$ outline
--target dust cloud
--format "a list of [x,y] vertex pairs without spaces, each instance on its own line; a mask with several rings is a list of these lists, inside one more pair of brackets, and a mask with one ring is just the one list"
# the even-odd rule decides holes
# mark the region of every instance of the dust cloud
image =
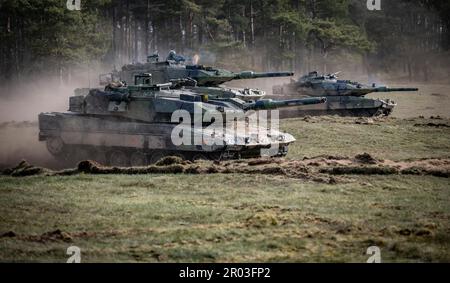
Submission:
[[68,99],[73,93],[75,88],[90,87],[98,87],[98,74],[105,72],[102,70],[83,70],[77,77],[73,78],[70,83],[65,82],[61,83],[58,79],[44,75],[36,76],[25,79],[20,83],[17,82],[4,85],[0,87],[0,95],[1,99],[0,108],[0,168],[4,168],[17,163],[24,159],[37,165],[52,168],[58,168],[58,164],[54,158],[48,153],[45,142],[39,142],[38,137],[39,132],[38,125],[38,114],[44,112],[63,112],[68,110]]

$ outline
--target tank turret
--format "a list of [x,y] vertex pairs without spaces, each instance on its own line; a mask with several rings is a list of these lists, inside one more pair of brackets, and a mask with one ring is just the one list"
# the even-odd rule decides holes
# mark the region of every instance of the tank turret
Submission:
[[218,69],[209,67],[205,67],[201,65],[192,65],[190,66],[186,66],[187,76],[192,78],[197,81],[199,86],[217,86],[229,81],[236,80],[254,79],[261,78],[288,77],[294,76],[294,72],[266,72],[256,73],[252,71],[245,71],[238,73],[236,73],[222,69]]
[[[202,103],[198,106],[204,111],[213,110],[218,110],[222,113],[233,111],[238,112],[245,112],[251,110],[266,110],[308,105],[325,103],[326,99],[322,97],[318,97],[283,100],[262,99],[251,102],[246,101],[232,95],[228,96],[222,95],[210,95],[206,90],[210,88],[200,88],[200,90],[191,86],[191,80],[175,80],[174,82],[159,84],[153,84],[152,75],[147,73],[135,75],[134,85],[116,84],[112,83],[105,87],[105,90],[95,89],[91,89],[82,101],[78,95],[70,98],[77,101],[71,104],[71,109],[77,109],[77,112],[81,112],[85,114],[109,115],[115,111],[119,114],[114,115],[124,116],[131,119],[140,120],[148,122],[171,122],[167,113],[171,113],[179,109],[187,110],[190,114],[194,114],[193,110],[195,104]],[[187,83],[188,87],[184,87]],[[145,105],[144,109],[141,105]]]
[[[177,54],[171,51],[165,61],[160,61],[157,54],[152,55],[147,57],[147,63],[136,63],[124,65],[120,71],[113,71],[112,73],[100,75],[100,84],[104,85],[108,84],[112,81],[124,81],[131,84],[136,75],[142,73],[152,73],[154,83],[164,83],[173,80],[191,78],[197,82],[197,86],[210,87],[217,87],[227,82],[234,80],[254,79],[261,78],[288,77],[294,76],[292,72],[261,72],[245,71],[237,73],[222,69],[195,64],[191,65],[185,64],[185,60],[183,56]],[[242,94],[240,98],[246,100],[254,100],[255,97],[260,98],[263,96],[257,97],[254,92],[249,98]],[[256,93],[261,90],[255,90]]]
[[374,92],[403,92],[418,91],[418,88],[390,88],[386,86],[378,85],[374,84],[368,85],[349,80],[339,80],[338,77],[339,72],[327,75],[321,75],[316,72],[310,72],[310,73],[302,77],[297,81],[287,85],[281,86],[274,86],[273,90],[274,94],[279,94],[284,92],[285,89],[289,93],[295,92],[299,94],[305,94],[309,96],[362,96]]

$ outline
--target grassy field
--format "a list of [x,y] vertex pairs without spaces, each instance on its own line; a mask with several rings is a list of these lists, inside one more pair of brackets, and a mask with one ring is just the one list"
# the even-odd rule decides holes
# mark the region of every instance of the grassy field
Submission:
[[[383,262],[450,262],[450,182],[448,178],[428,176],[378,175],[347,176],[344,181],[330,184],[280,176],[256,174],[164,175],[97,175],[81,174],[72,176],[34,176],[19,178],[0,175],[0,261],[42,261],[63,262],[67,261],[66,249],[73,245],[81,247],[81,262],[113,261],[148,262],[254,262],[363,262],[367,261],[366,248],[375,245],[380,247]],[[289,158],[296,159],[324,154],[353,156],[358,153],[367,152],[380,159],[401,160],[435,157],[448,158],[450,154],[450,133],[449,120],[424,119],[368,121],[351,118],[292,119],[283,123],[283,128],[294,134],[298,140],[291,148]]]
[[343,155],[352,156],[358,153],[367,152],[378,158],[394,160],[439,157],[450,157],[450,119],[429,119],[415,118],[407,119],[389,118],[379,121],[370,119],[368,124],[367,119],[353,118],[326,117],[322,118],[298,119],[290,119],[282,123],[282,130],[291,133],[298,139],[290,148],[289,158],[313,157],[319,155]]
[[[3,178],[0,186],[2,230],[12,230],[17,236],[0,238],[0,260],[5,261],[48,261],[65,262],[65,250],[72,244],[82,249],[82,261],[148,261],[239,262],[243,261],[284,262],[364,262],[369,257],[364,253],[369,246],[376,245],[381,248],[383,262],[450,261],[450,195],[448,179],[433,177],[355,177],[355,182],[333,185],[301,182],[297,180],[262,176],[216,174],[199,177],[194,175],[147,175],[133,176],[125,175],[53,177]],[[58,229],[63,232],[48,233]]]

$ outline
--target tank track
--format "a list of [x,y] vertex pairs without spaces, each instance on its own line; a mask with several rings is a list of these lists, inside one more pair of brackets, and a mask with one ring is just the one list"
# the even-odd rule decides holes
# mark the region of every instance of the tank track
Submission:
[[283,119],[300,117],[311,116],[318,116],[335,115],[343,117],[371,117],[384,116],[388,116],[392,114],[392,109],[378,108],[366,108],[364,109],[344,109],[322,110],[306,110],[286,109],[280,110],[280,118]]
[[[102,165],[123,167],[136,166],[145,166],[154,164],[159,160],[168,156],[174,156],[179,157],[184,160],[194,161],[199,160],[208,160],[215,161],[245,158],[255,158],[260,157],[260,151],[246,152],[244,156],[237,152],[224,151],[222,152],[196,152],[169,150],[151,150],[143,151],[135,148],[115,147],[104,147],[85,145],[64,145],[59,151],[55,151],[56,137],[47,139],[46,143],[49,151],[60,164],[66,166],[76,166],[80,161],[89,160],[95,161]],[[287,155],[287,148],[277,156],[282,157]]]

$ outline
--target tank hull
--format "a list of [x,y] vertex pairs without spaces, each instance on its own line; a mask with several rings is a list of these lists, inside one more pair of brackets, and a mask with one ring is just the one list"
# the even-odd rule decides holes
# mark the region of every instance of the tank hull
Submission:
[[328,100],[322,104],[301,106],[293,108],[280,109],[280,118],[291,118],[309,116],[316,116],[331,115],[359,117],[387,116],[391,114],[396,105],[396,104],[388,100],[373,99],[361,97],[343,96],[325,96]]
[[[48,151],[57,159],[67,165],[73,165],[82,160],[91,159],[105,165],[122,166],[142,166],[153,163],[166,156],[179,156],[185,159],[209,159],[216,160],[220,159],[249,158],[261,156],[261,149],[268,148],[276,144],[278,149],[274,156],[283,156],[287,154],[289,144],[296,140],[290,135],[283,132],[284,140],[279,142],[269,141],[264,142],[253,140],[252,133],[240,135],[242,143],[238,141],[234,143],[226,142],[216,145],[174,145],[171,139],[171,135],[177,124],[163,123],[150,123],[130,120],[113,117],[65,112],[67,113],[40,113],[39,118],[39,141],[46,141]],[[193,130],[192,135],[210,135],[206,128],[200,132]]]

